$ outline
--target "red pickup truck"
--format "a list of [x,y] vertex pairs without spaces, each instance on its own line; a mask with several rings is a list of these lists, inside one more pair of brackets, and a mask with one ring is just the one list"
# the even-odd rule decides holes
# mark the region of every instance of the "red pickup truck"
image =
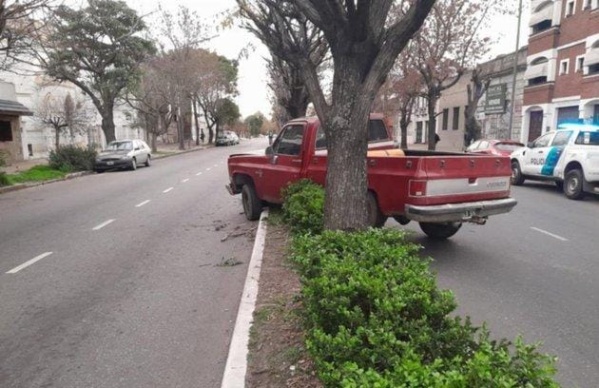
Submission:
[[[464,222],[484,224],[489,216],[509,212],[517,203],[510,195],[511,165],[508,157],[419,150],[405,150],[397,149],[382,115],[372,114],[369,122],[368,181],[368,207],[370,224],[375,227],[383,226],[388,217],[394,217],[400,224],[406,224],[411,220],[419,222],[421,228],[430,238],[445,239],[455,234]],[[229,157],[228,166],[230,182],[226,187],[231,195],[242,193],[242,203],[246,217],[250,220],[258,219],[264,205],[271,203],[282,203],[281,189],[290,183],[306,177],[324,186],[327,164],[326,137],[316,117],[294,119],[283,127],[273,144],[266,149],[265,155],[236,154]]]

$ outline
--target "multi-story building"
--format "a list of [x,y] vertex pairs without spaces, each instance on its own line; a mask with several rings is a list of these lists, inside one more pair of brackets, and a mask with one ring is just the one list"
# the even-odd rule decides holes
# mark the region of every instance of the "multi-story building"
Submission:
[[599,0],[531,0],[530,34],[528,44],[527,68],[525,76],[526,84],[524,91],[522,112],[523,116],[521,141],[525,142],[533,140],[540,135],[555,128],[562,122],[573,121],[599,124]]
[[[514,53],[499,56],[480,65],[481,79],[490,78],[490,86],[487,92],[479,101],[477,111],[477,120],[481,123],[483,137],[500,139],[511,138],[519,139],[522,119],[521,113],[527,47],[522,47],[517,54],[516,78],[514,98],[514,115],[512,119],[512,88],[514,77]],[[443,92],[436,105],[436,132],[442,140],[437,144],[437,148],[443,150],[460,151],[465,148],[465,111],[468,100],[467,88],[471,81],[472,71],[465,72],[457,83]],[[426,143],[428,129],[427,100],[418,97],[412,116],[413,120],[408,129],[408,144]]]

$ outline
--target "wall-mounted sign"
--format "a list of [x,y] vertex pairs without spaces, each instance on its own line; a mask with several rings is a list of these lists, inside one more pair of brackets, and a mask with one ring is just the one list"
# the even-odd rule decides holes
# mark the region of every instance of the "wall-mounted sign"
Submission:
[[506,97],[507,87],[505,83],[502,84],[490,85],[486,92],[486,97],[484,110],[485,114],[502,114],[506,112]]

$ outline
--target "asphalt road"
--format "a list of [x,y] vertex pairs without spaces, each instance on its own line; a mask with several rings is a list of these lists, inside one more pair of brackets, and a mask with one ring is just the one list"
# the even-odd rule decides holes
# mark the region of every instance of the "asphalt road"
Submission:
[[148,168],[142,167],[136,171],[108,172],[4,194],[0,198],[0,384],[1,388],[140,387],[219,387],[253,243],[253,224],[245,220],[238,196],[230,197],[223,187],[227,180],[226,157],[231,153],[265,148],[267,140],[244,141],[238,146],[209,149],[157,160]]
[[[527,343],[543,341],[542,351],[558,356],[558,380],[566,387],[599,387],[599,197],[590,197],[583,201],[570,201],[551,184],[528,182],[522,187],[513,187],[512,194],[520,202],[510,214],[491,217],[485,226],[465,224],[455,236],[444,242],[435,242],[426,238],[415,223],[405,227],[416,232],[412,239],[424,247],[423,254],[435,258],[432,267],[437,272],[440,287],[454,290],[459,306],[459,315],[469,315],[476,324],[486,321],[493,336],[512,339],[521,334]],[[393,221],[388,221],[387,226],[400,227]]]

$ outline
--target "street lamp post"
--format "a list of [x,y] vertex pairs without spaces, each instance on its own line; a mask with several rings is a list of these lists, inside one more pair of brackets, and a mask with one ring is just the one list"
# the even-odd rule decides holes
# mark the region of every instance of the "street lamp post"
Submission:
[[516,46],[514,55],[513,66],[513,74],[511,96],[511,105],[509,126],[508,133],[508,138],[511,139],[512,138],[513,126],[515,110],[515,93],[517,77],[518,59],[519,48],[520,32],[522,12],[522,0],[519,0],[518,13],[517,33],[516,38]]

